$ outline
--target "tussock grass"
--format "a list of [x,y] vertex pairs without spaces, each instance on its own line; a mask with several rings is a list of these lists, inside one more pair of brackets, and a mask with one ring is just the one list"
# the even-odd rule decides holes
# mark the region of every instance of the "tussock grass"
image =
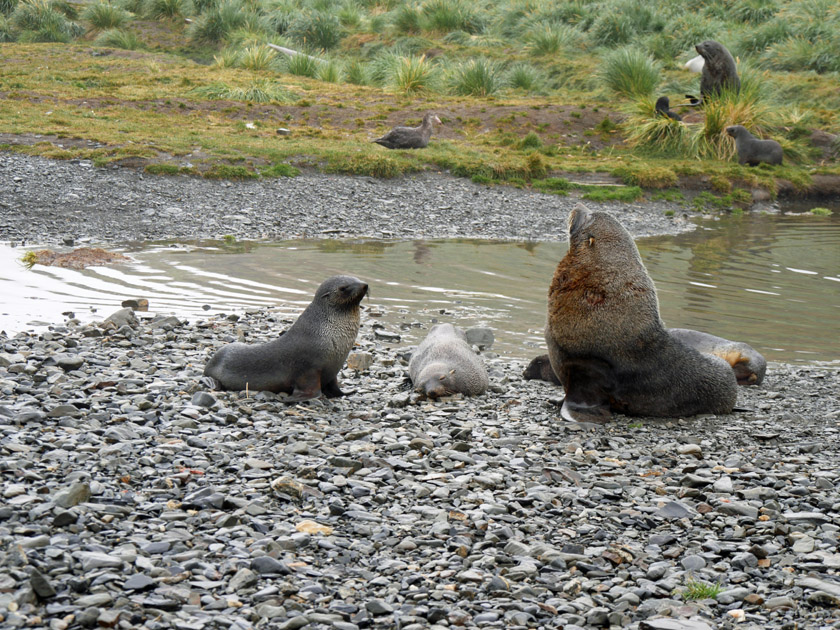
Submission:
[[136,50],[143,47],[142,43],[134,32],[120,29],[109,29],[104,31],[96,38],[94,43],[100,46],[124,49],[127,50]]
[[440,78],[440,71],[434,64],[422,55],[418,57],[414,56],[387,59],[385,64],[390,64],[388,82],[395,91],[405,94],[411,94],[434,89],[438,85]]
[[219,4],[208,6],[187,29],[187,35],[191,41],[201,44],[216,44],[223,41],[235,30],[245,25],[247,15],[243,3],[238,0],[220,0]]
[[336,47],[344,35],[344,29],[338,17],[329,13],[317,11],[313,12],[305,12],[293,20],[285,33],[297,43],[310,49],[321,50],[330,50]]
[[245,87],[235,87],[219,82],[194,88],[189,92],[196,96],[213,100],[229,100],[260,103],[267,103],[271,102],[286,103],[295,101],[296,97],[288,90],[266,79],[260,79],[254,81]]
[[86,6],[82,12],[80,17],[90,24],[90,29],[96,31],[110,29],[119,29],[128,23],[132,18],[129,12],[119,7],[108,2],[96,2]]
[[635,47],[626,47],[610,53],[604,59],[601,77],[604,83],[612,90],[620,94],[632,97],[647,96],[653,93],[660,81],[660,65],[651,57]]
[[145,15],[153,19],[173,19],[184,18],[193,14],[195,10],[191,0],[146,0],[143,9]]
[[237,59],[237,66],[255,71],[269,70],[277,67],[277,55],[274,50],[265,45],[253,45],[242,50]]
[[320,64],[318,60],[306,54],[299,54],[285,58],[285,70],[292,75],[315,78],[317,75]]
[[502,85],[500,68],[496,62],[483,58],[476,58],[452,67],[449,72],[449,82],[455,94],[485,97],[496,93]]

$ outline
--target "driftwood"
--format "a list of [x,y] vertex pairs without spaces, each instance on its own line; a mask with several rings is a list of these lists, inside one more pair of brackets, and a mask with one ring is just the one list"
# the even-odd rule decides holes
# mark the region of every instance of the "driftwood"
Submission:
[[267,46],[290,57],[301,55],[308,58],[313,60],[319,63],[326,63],[324,60],[287,48],[273,44],[267,42]]

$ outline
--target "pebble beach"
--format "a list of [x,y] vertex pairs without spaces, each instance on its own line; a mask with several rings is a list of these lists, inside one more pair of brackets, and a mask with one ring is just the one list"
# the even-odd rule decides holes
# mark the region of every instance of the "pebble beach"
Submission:
[[[490,374],[490,389],[484,396],[424,401],[409,387],[407,364],[412,348],[399,327],[381,323],[382,305],[365,302],[357,344],[339,378],[347,397],[289,405],[267,392],[213,392],[201,378],[205,362],[221,345],[236,340],[266,342],[293,321],[269,308],[194,320],[122,311],[93,324],[68,318],[44,330],[0,333],[0,625],[4,628],[292,629],[617,628],[664,630],[840,628],[840,471],[838,450],[840,363],[770,364],[762,385],[740,388],[736,412],[727,415],[653,419],[618,416],[604,426],[573,424],[559,418],[562,388],[521,377],[526,362],[497,355],[489,343],[480,351]],[[0,153],[0,240],[57,243],[69,238],[105,245],[135,238],[328,236],[474,236],[481,229],[487,238],[530,238],[528,228],[562,239],[567,214],[577,200],[522,191],[486,189],[438,175],[387,182],[313,175],[265,184],[147,177],[138,172]],[[635,236],[692,229],[687,216],[664,216],[662,206],[609,206]],[[277,195],[284,186],[291,212],[253,202],[260,195]],[[395,190],[422,208],[395,220]],[[343,214],[336,227],[317,218],[315,212]],[[430,211],[447,199],[464,212]],[[308,227],[289,234],[297,212]],[[95,194],[118,190],[96,205]],[[313,206],[300,202],[308,187]]]

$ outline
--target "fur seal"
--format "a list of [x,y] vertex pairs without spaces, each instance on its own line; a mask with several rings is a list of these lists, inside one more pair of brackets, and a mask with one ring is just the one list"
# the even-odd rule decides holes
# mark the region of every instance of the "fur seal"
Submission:
[[328,397],[343,396],[336,378],[354,343],[360,326],[360,302],[368,292],[368,285],[355,277],[345,276],[333,276],[324,281],[318,288],[312,301],[289,329],[278,338],[263,344],[231,343],[220,348],[207,363],[204,374],[217,380],[222,389],[284,392],[292,395],[285,402],[295,402],[315,398],[323,394]]
[[[729,364],[733,371],[739,386],[758,385],[762,383],[766,372],[766,360],[760,353],[746,343],[732,341],[706,333],[690,329],[671,328],[666,331],[674,339],[704,354],[718,356]],[[523,372],[523,379],[528,380],[541,380],[561,385],[560,380],[552,369],[548,355],[544,354],[534,358]]]
[[433,122],[441,124],[440,120],[433,112],[427,112],[424,116],[421,125],[417,127],[413,127],[397,126],[380,138],[372,141],[389,149],[407,149],[424,148],[428,145],[432,131]]
[[466,339],[465,333],[459,328],[447,323],[434,325],[412,355],[409,362],[409,375],[415,389],[433,400],[443,396],[459,393],[469,396],[479,395],[485,392],[489,383],[486,369],[481,359],[473,351]]
[[704,63],[701,73],[700,91],[702,99],[720,94],[723,89],[733,90],[736,94],[740,92],[740,80],[737,73],[735,60],[727,49],[717,41],[707,40],[695,46],[696,51],[703,57]]
[[670,109],[670,102],[668,96],[663,96],[658,98],[655,105],[655,114],[667,117],[676,121],[681,121],[682,117],[678,114]]
[[603,422],[609,418],[611,410],[629,415],[676,416],[731,412],[737,397],[736,379],[730,365],[716,356],[704,355],[671,337],[661,321],[655,287],[644,266],[632,237],[616,219],[604,212],[591,213],[579,203],[569,216],[569,251],[557,266],[548,292],[548,314],[545,334],[551,366],[563,385],[566,395],[560,415],[569,420]]
[[690,329],[672,328],[667,330],[671,337],[695,349],[701,353],[718,356],[730,365],[735,375],[738,385],[757,385],[761,384],[765,376],[767,364],[765,358],[757,351],[746,343],[732,341],[706,333]]
[[738,156],[738,163],[742,165],[746,164],[752,166],[757,165],[762,162],[774,165],[782,165],[783,157],[783,151],[781,146],[777,141],[769,139],[765,140],[754,137],[743,125],[734,125],[725,128],[726,133],[735,139],[735,143]]

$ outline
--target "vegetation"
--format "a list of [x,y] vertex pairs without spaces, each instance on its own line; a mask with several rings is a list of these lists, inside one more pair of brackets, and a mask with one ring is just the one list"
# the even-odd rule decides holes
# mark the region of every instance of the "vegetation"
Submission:
[[[39,141],[17,149],[57,157],[85,157],[101,164],[130,157],[143,160],[152,171],[236,177],[279,176],[302,167],[387,176],[434,168],[483,182],[527,186],[557,194],[569,192],[567,173],[601,171],[617,176],[625,186],[580,190],[593,198],[636,198],[644,190],[673,189],[681,176],[705,176],[718,196],[698,202],[707,206],[736,205],[745,187],[764,186],[774,193],[776,177],[805,187],[813,173],[840,173],[836,158],[840,144],[825,154],[809,145],[811,131],[840,127],[840,94],[836,89],[840,65],[840,5],[829,0],[751,0],[747,2],[701,3],[692,10],[665,0],[525,1],[486,3],[451,0],[92,0],[81,6],[61,0],[0,0],[0,39],[9,62],[0,67],[0,132],[93,140],[99,148]],[[683,105],[683,94],[699,92],[699,78],[680,67],[695,54],[693,45],[709,37],[722,42],[737,56],[742,88],[691,110]],[[736,164],[734,144],[724,128],[741,123],[757,136],[778,139],[785,151],[784,167],[745,168]],[[430,109],[445,121],[424,151],[387,152],[369,141],[396,124],[414,124]],[[685,117],[683,123],[656,114],[653,103],[664,94]],[[110,55],[91,52],[91,44],[136,52]],[[291,48],[303,54],[282,55],[268,44]],[[277,136],[277,127],[289,127],[291,135]]]
[[707,599],[715,599],[723,589],[721,585],[716,583],[708,583],[696,580],[689,579],[686,582],[680,594],[685,601],[693,601]]

